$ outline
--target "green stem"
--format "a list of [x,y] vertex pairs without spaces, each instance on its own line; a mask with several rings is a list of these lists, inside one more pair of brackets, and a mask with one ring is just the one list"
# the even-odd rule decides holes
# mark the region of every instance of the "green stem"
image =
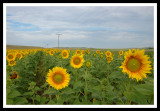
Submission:
[[[85,96],[86,101],[87,99],[87,92],[86,94],[87,88],[87,81],[85,77],[85,89],[86,87]],[[87,77],[87,69],[85,72],[85,73]]]

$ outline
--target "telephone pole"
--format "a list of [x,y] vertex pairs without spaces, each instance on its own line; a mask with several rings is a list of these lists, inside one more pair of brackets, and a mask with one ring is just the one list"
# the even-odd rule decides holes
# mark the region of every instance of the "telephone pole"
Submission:
[[55,34],[58,35],[58,49],[59,47],[59,36],[63,34]]

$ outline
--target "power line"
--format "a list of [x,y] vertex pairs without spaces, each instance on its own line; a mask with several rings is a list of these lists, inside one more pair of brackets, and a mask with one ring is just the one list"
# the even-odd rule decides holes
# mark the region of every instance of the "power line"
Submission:
[[59,39],[60,35],[63,35],[61,34],[55,34],[58,35],[58,49],[59,47]]

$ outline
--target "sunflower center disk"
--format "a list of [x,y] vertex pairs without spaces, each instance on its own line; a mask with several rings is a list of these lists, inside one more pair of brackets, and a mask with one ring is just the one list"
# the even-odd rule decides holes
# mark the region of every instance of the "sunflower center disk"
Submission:
[[12,59],[14,57],[11,55],[9,55],[9,59]]
[[78,58],[77,57],[74,61],[75,64],[79,64],[80,63],[80,59]]
[[64,57],[68,55],[67,54],[65,51],[63,54]]
[[61,74],[56,74],[53,78],[56,83],[60,83],[61,82],[63,78]]
[[127,64],[127,68],[131,71],[138,71],[140,68],[140,61],[134,58],[133,58],[129,60]]

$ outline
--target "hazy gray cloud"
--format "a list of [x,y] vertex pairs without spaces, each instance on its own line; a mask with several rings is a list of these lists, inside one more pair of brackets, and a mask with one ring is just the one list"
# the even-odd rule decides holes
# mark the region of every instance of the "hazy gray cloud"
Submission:
[[154,7],[148,6],[129,6],[131,7],[125,6],[91,6],[72,6],[68,7],[62,6],[35,6],[37,7],[29,6],[7,6],[7,44],[16,45],[26,45],[43,46],[46,44],[51,47],[57,47],[57,37],[56,33],[60,33],[64,34],[60,38],[60,46],[65,47],[84,47],[107,48],[115,48],[136,47],[140,47],[153,46],[154,42],[154,15],[153,11]]

